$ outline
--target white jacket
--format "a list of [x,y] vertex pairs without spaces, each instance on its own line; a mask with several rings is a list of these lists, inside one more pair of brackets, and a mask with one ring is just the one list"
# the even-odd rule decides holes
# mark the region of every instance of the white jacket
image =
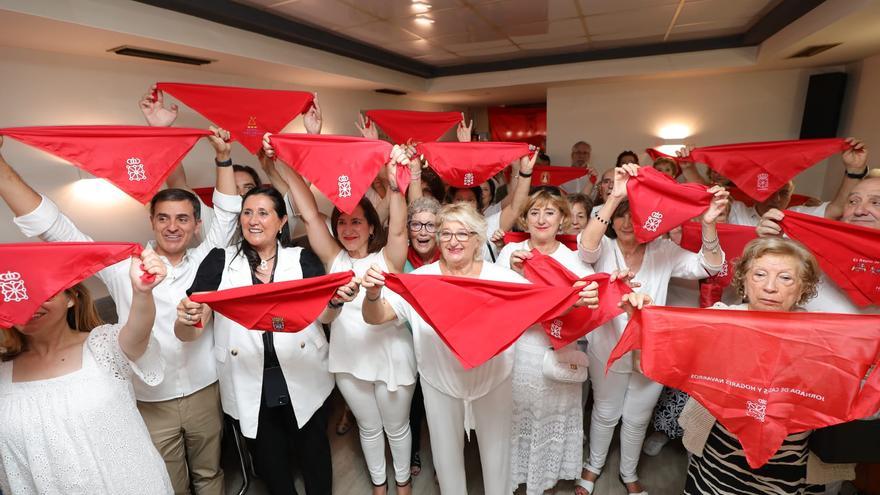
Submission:
[[[213,321],[215,346],[214,350],[220,382],[222,408],[226,413],[239,420],[242,433],[249,438],[256,438],[261,403],[264,360],[263,332],[247,329],[215,312]],[[320,324],[314,322],[298,333],[286,333],[276,332],[274,336],[274,347],[286,381],[297,423],[301,428],[322,405],[334,387],[334,379],[328,368],[328,344]],[[226,259],[219,290],[252,285],[251,270],[243,253],[233,260],[238,246],[226,247]],[[300,260],[301,248],[283,248],[279,246],[274,281],[278,282],[302,279]]]

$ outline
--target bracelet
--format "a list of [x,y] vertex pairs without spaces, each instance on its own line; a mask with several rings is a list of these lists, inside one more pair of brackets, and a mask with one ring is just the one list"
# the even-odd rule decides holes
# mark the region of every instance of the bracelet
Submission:
[[853,174],[848,171],[845,172],[846,176],[846,177],[854,179],[862,179],[868,175],[869,169],[867,165],[866,164],[864,171],[860,173],[856,174]]
[[708,240],[704,238],[701,238],[702,242],[702,248],[708,251],[716,252],[720,244],[720,241],[717,235],[716,238],[712,240]]
[[389,190],[393,192],[400,192],[400,188],[395,185],[393,185],[389,184]]
[[370,298],[369,296],[365,296],[365,298],[367,301],[374,302],[379,301],[377,300],[381,299],[381,291],[378,296],[374,298]]
[[522,171],[518,171],[518,176],[524,178],[528,178],[532,177],[533,173],[533,172],[528,173],[528,174],[522,172]]
[[337,309],[341,308],[344,304],[344,300],[343,302],[335,303],[333,303],[332,300],[328,303],[328,307],[332,309]]
[[224,161],[218,161],[215,157],[215,165],[218,167],[223,167],[221,168],[229,167],[233,165],[233,161],[230,158]]
[[606,220],[599,216],[598,212],[597,211],[594,215],[594,218],[598,220],[599,222],[604,224],[607,226],[611,226],[611,225],[610,221]]
[[421,171],[420,171],[416,174],[411,174],[410,181],[411,182],[417,182],[421,180]]

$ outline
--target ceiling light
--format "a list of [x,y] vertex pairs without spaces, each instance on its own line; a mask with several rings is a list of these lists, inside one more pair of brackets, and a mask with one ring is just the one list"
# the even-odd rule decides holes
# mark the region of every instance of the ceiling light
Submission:
[[423,25],[430,25],[434,23],[435,22],[432,18],[422,14],[416,16],[415,19],[414,19],[416,23]]
[[420,1],[414,1],[411,6],[412,10],[417,12],[422,13],[426,12],[430,10],[432,6],[426,2]]
[[662,139],[667,140],[678,140],[688,138],[692,133],[691,129],[689,126],[682,124],[669,124],[660,128],[657,135]]

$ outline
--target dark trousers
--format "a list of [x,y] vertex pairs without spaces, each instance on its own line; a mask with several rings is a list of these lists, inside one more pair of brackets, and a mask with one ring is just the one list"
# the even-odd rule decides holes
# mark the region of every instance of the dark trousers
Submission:
[[415,389],[411,404],[410,417],[410,425],[412,441],[412,455],[419,453],[420,449],[422,425],[425,415],[424,401],[420,381],[417,377]]
[[299,428],[291,404],[283,406],[268,408],[262,404],[260,409],[257,439],[247,439],[248,448],[253,457],[257,474],[263,479],[271,495],[288,495],[297,493],[294,486],[294,475],[291,468],[292,461],[295,459],[304,479],[306,495],[331,495],[332,477],[332,466],[329,440],[327,436],[327,419],[325,407],[320,408],[310,419],[303,428]]

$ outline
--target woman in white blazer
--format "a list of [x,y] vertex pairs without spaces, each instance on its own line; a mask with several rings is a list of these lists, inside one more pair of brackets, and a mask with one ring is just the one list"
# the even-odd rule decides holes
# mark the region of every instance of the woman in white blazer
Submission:
[[[180,340],[187,342],[196,339],[203,330],[193,326],[200,320],[205,328],[212,323],[223,410],[238,421],[255,461],[256,469],[273,495],[295,493],[292,474],[289,467],[294,456],[298,458],[308,494],[330,495],[332,475],[329,441],[326,435],[326,418],[321,408],[335,385],[328,367],[328,344],[319,323],[332,321],[344,303],[352,300],[357,293],[357,283],[353,280],[339,290],[319,319],[300,332],[280,333],[249,330],[213,311],[206,305],[193,302],[186,298],[180,302],[175,332]],[[250,190],[244,197],[237,240],[231,247],[213,250],[201,264],[189,294],[244,286],[301,279],[325,274],[321,262],[311,251],[290,246],[286,209],[282,195],[272,187],[264,186]]]

